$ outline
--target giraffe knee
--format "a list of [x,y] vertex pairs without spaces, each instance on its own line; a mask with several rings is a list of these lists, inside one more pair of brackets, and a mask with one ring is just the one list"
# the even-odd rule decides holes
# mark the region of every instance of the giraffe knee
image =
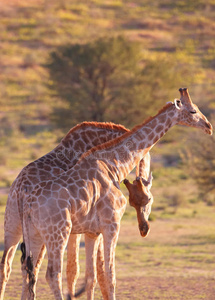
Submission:
[[108,282],[108,287],[109,285],[110,290],[115,290],[116,284],[116,279],[114,278],[107,278]]
[[8,279],[7,276],[8,278],[6,270],[5,269],[5,265],[6,264],[2,263],[0,265],[0,278],[2,282],[3,280],[7,282]]
[[60,272],[54,269],[53,266],[49,266],[47,267],[46,276],[46,281],[50,284],[48,285],[52,285],[52,284],[56,279],[57,277],[60,281],[61,276]]
[[54,276],[53,266],[49,266],[47,267],[46,276],[46,280],[49,284],[51,282]]
[[7,263],[4,262],[6,261],[2,262],[1,261],[0,268],[0,277],[1,281],[4,280],[6,282],[8,282],[10,274],[12,270],[11,265]]
[[92,274],[88,274],[86,277],[86,279],[87,285],[86,283],[87,289],[89,289],[95,288],[95,287],[97,283],[97,279],[95,273],[90,273]]

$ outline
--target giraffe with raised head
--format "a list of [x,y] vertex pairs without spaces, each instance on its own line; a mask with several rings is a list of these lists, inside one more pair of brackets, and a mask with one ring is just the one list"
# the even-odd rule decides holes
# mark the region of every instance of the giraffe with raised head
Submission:
[[[46,278],[56,299],[63,299],[62,288],[62,267],[65,248],[71,233],[79,234],[84,233],[89,237],[91,245],[87,254],[88,258],[87,262],[93,266],[98,246],[98,236],[102,233],[104,241],[105,272],[107,291],[107,299],[115,299],[115,249],[120,227],[120,221],[125,209],[127,201],[120,190],[119,183],[128,175],[138,162],[158,141],[173,125],[180,124],[201,129],[207,134],[212,135],[212,126],[206,118],[192,102],[186,89],[180,89],[181,98],[165,106],[153,117],[119,137],[106,143],[93,148],[83,155],[77,164],[70,170],[61,175],[55,180],[40,182],[34,189],[29,196],[24,199],[23,232],[26,249],[26,258],[23,263],[23,284],[29,287],[29,299],[33,299],[34,269],[41,246],[45,243],[48,255],[48,262]],[[94,280],[92,277],[88,282],[87,290],[91,289]]]
[[[5,287],[10,275],[13,258],[20,239],[22,234],[23,199],[40,181],[49,180],[56,178],[61,174],[70,169],[75,165],[82,154],[91,148],[95,146],[117,137],[129,131],[124,126],[111,123],[83,122],[70,130],[57,147],[47,154],[23,168],[13,183],[10,189],[6,206],[4,228],[4,251],[0,266],[0,299],[3,299]],[[68,287],[70,294],[74,293],[74,287],[78,273],[78,251],[80,239],[80,236],[76,235],[71,235],[68,244],[68,264],[67,269]],[[41,255],[38,259],[36,270],[38,272],[45,250],[44,246],[41,249]]]

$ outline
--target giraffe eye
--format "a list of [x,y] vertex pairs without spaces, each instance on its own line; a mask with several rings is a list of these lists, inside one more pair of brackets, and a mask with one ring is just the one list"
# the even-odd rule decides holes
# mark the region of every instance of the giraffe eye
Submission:
[[194,111],[190,111],[191,114],[196,114],[197,113],[195,109]]

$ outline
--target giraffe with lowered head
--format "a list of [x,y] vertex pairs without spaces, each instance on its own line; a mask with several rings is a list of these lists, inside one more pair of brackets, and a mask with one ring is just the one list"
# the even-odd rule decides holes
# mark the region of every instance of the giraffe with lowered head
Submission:
[[[83,155],[77,164],[70,170],[61,175],[55,180],[41,182],[36,186],[29,196],[24,199],[23,229],[24,241],[26,245],[26,258],[23,263],[23,276],[25,280],[24,284],[29,285],[29,299],[33,299],[32,285],[34,285],[34,279],[33,272],[41,246],[45,243],[48,254],[48,262],[46,278],[54,294],[56,299],[63,299],[62,290],[62,270],[63,256],[70,233],[84,233],[91,238],[91,244],[88,263],[93,265],[98,246],[98,235],[102,233],[104,241],[105,274],[107,290],[107,299],[115,299],[115,249],[120,227],[120,221],[126,206],[126,200],[120,190],[119,183],[128,175],[138,162],[158,141],[172,126],[179,124],[198,128],[210,135],[212,134],[212,126],[206,118],[192,102],[186,88],[180,90],[181,98],[167,104],[153,117],[119,137],[106,143],[93,148]],[[92,288],[89,283],[87,289]]]
[[[148,219],[151,211],[151,207],[153,202],[153,197],[150,191],[152,184],[152,176],[150,173],[150,153],[148,152],[136,167],[136,179],[131,185],[127,179],[124,180],[124,184],[125,184],[129,192],[129,202],[131,206],[135,207],[136,210],[140,233],[142,237],[146,237],[149,232],[149,224]],[[94,252],[95,256],[96,254],[98,259],[94,258],[94,265],[90,264],[90,266],[87,262],[88,255],[86,258],[86,278],[90,278],[92,283],[91,288],[87,290],[88,294],[88,299],[93,299],[95,284],[96,286],[96,276],[99,280],[100,278],[99,283],[102,293],[104,299],[108,299],[107,292],[104,277],[104,258],[103,239],[101,233],[98,238],[98,253]],[[86,253],[90,252],[88,248],[92,246],[91,239],[88,237],[85,242]],[[70,294],[76,297],[85,291],[87,284],[87,280],[84,286],[76,295],[74,292]],[[73,286],[75,291],[76,281],[73,281]],[[75,270],[75,263],[71,267]],[[96,260],[97,262],[97,269],[95,264]],[[75,255],[76,259],[79,256]],[[78,253],[78,247],[77,250]]]

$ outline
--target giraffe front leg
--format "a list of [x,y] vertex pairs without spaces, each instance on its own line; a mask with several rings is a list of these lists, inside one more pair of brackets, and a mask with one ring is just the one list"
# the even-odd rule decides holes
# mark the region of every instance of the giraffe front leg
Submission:
[[107,290],[107,298],[103,298],[106,300],[115,300],[115,288],[116,284],[115,271],[115,250],[118,239],[120,225],[116,223],[115,224],[111,224],[111,225],[106,227],[103,233],[104,243],[104,249],[105,269],[106,282]]
[[80,270],[79,265],[79,248],[80,244],[81,234],[70,234],[67,246],[67,272],[66,270],[67,276],[67,283],[68,291],[70,296],[75,295],[75,288],[79,274]]
[[85,240],[86,260],[86,271],[85,275],[86,285],[87,296],[87,300],[93,300],[94,298],[94,290],[96,285],[97,279],[96,264],[96,260],[97,256],[99,239],[98,236],[85,234]]

